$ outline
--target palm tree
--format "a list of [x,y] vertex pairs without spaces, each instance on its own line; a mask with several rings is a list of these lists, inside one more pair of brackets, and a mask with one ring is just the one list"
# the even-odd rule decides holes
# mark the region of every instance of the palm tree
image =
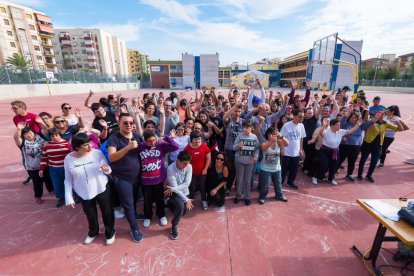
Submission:
[[7,58],[6,63],[8,65],[14,67],[12,68],[21,69],[27,69],[30,65],[30,61],[27,61],[26,58],[21,55],[17,54]]

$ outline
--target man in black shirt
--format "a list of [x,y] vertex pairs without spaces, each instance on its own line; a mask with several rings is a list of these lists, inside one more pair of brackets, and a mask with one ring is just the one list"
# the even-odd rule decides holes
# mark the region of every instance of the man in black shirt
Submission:
[[120,130],[119,129],[115,115],[112,113],[106,112],[104,108],[98,103],[93,103],[91,106],[91,110],[92,110],[95,116],[95,117],[92,124],[93,128],[97,129],[101,131],[101,133],[99,137],[101,142],[104,142],[113,134]]

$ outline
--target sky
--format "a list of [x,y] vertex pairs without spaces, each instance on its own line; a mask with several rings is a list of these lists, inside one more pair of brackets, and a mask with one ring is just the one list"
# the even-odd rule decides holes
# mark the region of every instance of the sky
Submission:
[[287,1],[275,0],[203,0],[199,1],[181,0],[120,0],[116,1],[102,0],[73,0],[69,1],[57,0],[12,0],[10,1],[34,8],[51,16],[55,28],[101,28],[125,40],[128,48],[133,48],[149,55],[149,60],[181,60],[181,54],[187,52],[195,55],[220,53],[220,66],[225,66],[237,61],[241,64],[254,63],[264,58],[283,58],[312,48],[314,41],[334,33],[339,33],[339,37],[344,40],[363,40],[362,59],[367,59],[383,54],[394,54],[401,55],[414,52],[414,0],[312,0],[291,0]]

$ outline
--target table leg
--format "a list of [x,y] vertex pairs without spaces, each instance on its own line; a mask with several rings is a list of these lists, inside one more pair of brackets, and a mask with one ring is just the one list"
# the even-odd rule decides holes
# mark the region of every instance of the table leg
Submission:
[[371,260],[372,265],[373,269],[376,274],[377,275],[381,275],[380,271],[379,270],[376,266],[377,257],[378,257],[385,235],[387,228],[385,227],[380,223],[379,224],[369,255],[368,256],[364,256],[362,252],[354,245],[352,248],[358,255],[362,257],[366,260]]

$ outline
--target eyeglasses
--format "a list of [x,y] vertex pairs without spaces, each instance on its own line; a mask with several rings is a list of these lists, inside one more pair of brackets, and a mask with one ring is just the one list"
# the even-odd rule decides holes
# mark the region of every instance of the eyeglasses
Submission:
[[224,161],[224,158],[216,158],[217,161]]
[[67,121],[65,120],[58,120],[53,122],[56,124],[63,123],[64,123]]
[[197,138],[193,138],[192,141],[201,141],[201,137]]
[[123,123],[123,125],[134,125],[135,123],[131,121],[125,121],[121,123]]
[[63,109],[67,110],[71,110],[71,107],[64,107]]

